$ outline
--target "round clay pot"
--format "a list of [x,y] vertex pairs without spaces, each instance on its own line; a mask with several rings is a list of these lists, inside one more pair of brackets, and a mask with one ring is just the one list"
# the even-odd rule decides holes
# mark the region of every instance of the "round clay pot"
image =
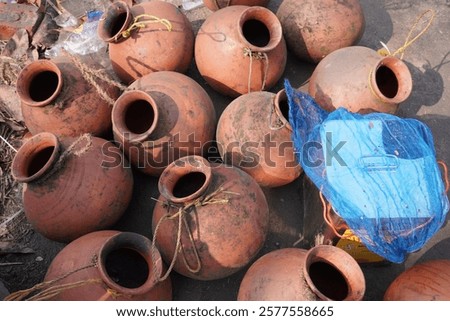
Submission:
[[283,0],[280,5],[277,11],[277,15],[283,27],[283,33],[289,49],[300,59],[306,61],[316,63],[335,50],[353,45],[359,42],[364,32],[365,26],[365,20],[363,11],[361,6],[359,0],[348,0],[344,1],[330,0]]
[[266,7],[269,1],[270,0],[203,0],[204,5],[209,9],[213,11],[216,11],[223,8],[234,5],[258,6],[261,6]]
[[152,73],[137,80],[117,99],[112,112],[112,117],[114,137],[135,167],[147,174],[155,176],[159,176],[167,165],[180,157],[188,155],[200,155],[207,150],[214,137],[216,119],[214,106],[206,91],[196,82],[190,78],[180,73],[166,71]]
[[407,65],[401,60],[392,56],[383,57],[373,50],[369,48],[358,46],[354,46],[337,50],[330,54],[319,63],[311,76],[309,84],[309,93],[321,107],[332,112],[335,108],[343,107],[352,112],[368,113],[372,111],[395,114],[399,104],[408,98],[412,90],[412,77]]
[[[18,77],[16,85],[17,93],[20,98],[23,117],[28,130],[33,134],[44,132],[51,132],[59,136],[68,136],[75,137],[87,133],[97,136],[106,136],[110,134],[111,128],[111,116],[112,105],[102,99],[96,88],[84,79],[80,70],[68,57],[60,56],[51,60],[39,60],[32,62],[23,68]],[[114,100],[119,96],[119,89],[99,80],[98,82],[102,89]]]
[[18,151],[13,161],[11,170],[14,178],[19,182],[24,183],[23,192],[23,201],[24,209],[27,219],[38,232],[50,239],[60,242],[68,242],[87,233],[107,228],[116,223],[128,206],[131,199],[133,187],[133,178],[131,170],[121,155],[120,149],[112,143],[100,138],[84,135],[77,138],[57,138],[53,133],[40,133],[27,140]]
[[200,156],[189,156],[180,159],[169,165],[159,179],[158,187],[161,194],[155,205],[152,222],[154,237],[164,260],[169,265],[174,260],[173,270],[185,276],[200,280],[212,280],[224,278],[236,272],[247,265],[257,254],[264,244],[268,230],[269,216],[268,204],[260,187],[249,175],[237,168],[224,165],[212,165]]
[[174,5],[167,2],[153,0],[130,7],[122,1],[117,1],[111,4],[100,20],[98,28],[98,34],[100,38],[109,43],[109,56],[114,70],[119,78],[127,84],[147,74],[157,71],[169,71],[186,72],[193,58],[194,36],[191,23],[183,13]]
[[52,261],[47,271],[44,282],[52,282],[51,287],[62,287],[55,296],[47,299],[51,300],[74,301],[121,300],[125,301],[150,300],[172,300],[172,288],[170,278],[159,283],[158,279],[165,270],[160,254],[156,249],[152,249],[152,243],[145,237],[136,233],[106,230],[89,233],[75,240],[62,249]]
[[277,17],[268,9],[263,7],[231,6],[212,13],[205,21],[197,34],[195,46],[195,58],[198,69],[205,80],[217,91],[225,95],[236,97],[242,94],[254,91],[268,90],[276,84],[283,74],[286,64],[286,57],[287,53],[286,46],[282,33],[282,27]]
[[357,262],[345,251],[330,245],[319,245],[307,251],[302,249],[292,248],[287,248],[273,251],[263,256],[253,263],[244,276],[240,286],[237,299],[241,301],[301,301],[330,300],[334,301],[349,300],[362,300],[365,292],[365,281],[363,273]]
[[229,104],[223,112],[218,122],[216,138],[219,152],[224,162],[240,168],[253,177],[259,185],[267,187],[277,187],[293,182],[301,173],[301,168],[296,158],[291,137],[292,129],[288,120],[289,108],[285,91],[283,90],[275,94],[268,92],[256,92],[242,95]]
[[384,300],[389,301],[450,301],[450,260],[433,260],[418,264],[408,269],[399,275],[390,285],[384,295]]

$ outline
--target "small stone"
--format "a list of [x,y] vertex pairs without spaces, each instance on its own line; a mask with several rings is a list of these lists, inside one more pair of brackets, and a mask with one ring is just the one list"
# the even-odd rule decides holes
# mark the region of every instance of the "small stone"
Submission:
[[36,262],[40,262],[44,260],[43,257],[39,256],[37,256],[35,260]]

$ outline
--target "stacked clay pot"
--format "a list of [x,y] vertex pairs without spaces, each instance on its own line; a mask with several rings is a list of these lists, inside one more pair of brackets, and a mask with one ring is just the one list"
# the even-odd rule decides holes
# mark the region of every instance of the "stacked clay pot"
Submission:
[[114,71],[123,82],[128,84],[143,76],[156,71],[170,71],[185,72],[188,68],[193,57],[194,43],[194,36],[191,23],[181,11],[173,4],[157,0],[153,0],[129,7],[124,1],[117,1],[111,4],[101,19],[98,28],[99,37],[109,43],[109,55]]
[[212,101],[204,89],[196,82],[183,74],[167,71],[150,73],[132,83],[115,103],[112,114],[113,130],[115,141],[119,144],[134,166],[145,173],[154,176],[159,176],[167,165],[181,157],[189,155],[202,155],[208,148],[213,139],[216,122],[215,110]]
[[263,7],[267,6],[269,0],[203,0],[204,5],[209,9],[213,11],[216,11],[223,8],[234,5],[258,6],[263,6]]
[[361,6],[359,0],[348,0],[344,1],[330,0],[283,0],[280,5],[277,11],[277,16],[280,20],[288,47],[299,59],[313,63],[317,63],[330,53],[338,49],[354,45],[358,42],[364,33],[365,25],[365,20],[363,11]]
[[[112,105],[101,98],[98,90],[87,81],[78,67],[67,56],[59,56],[51,60],[37,60],[24,67],[18,77],[16,85],[17,92],[21,102],[21,106],[24,122],[31,134],[35,134],[43,132],[50,132],[60,136],[70,136],[75,137],[87,133],[97,136],[107,136],[111,130],[111,115]],[[119,95],[118,89],[99,80],[99,85],[111,99],[116,99]]]
[[65,301],[94,301],[115,300],[122,301],[155,300],[159,301],[172,299],[171,279],[159,280],[165,269],[164,264],[158,251],[146,237],[136,233],[105,230],[90,233],[76,239],[61,250],[52,261],[45,276],[44,282],[48,282],[51,288],[57,287],[58,291],[46,299]]
[[346,251],[330,245],[320,245],[308,250],[293,248],[287,248],[273,251],[263,256],[254,262],[245,274],[240,286],[237,299],[243,301],[310,301],[323,300],[327,301],[362,300],[365,292],[365,281],[363,273],[357,262]]
[[236,97],[242,94],[255,91],[268,90],[273,87],[283,74],[285,68],[287,52],[281,25],[276,15],[266,8],[258,7],[241,6],[237,5],[224,8],[213,13],[205,20],[196,37],[195,48],[195,59],[199,72],[212,88],[225,95]]
[[[49,239],[61,242],[69,242],[89,232],[108,228],[115,224],[126,210],[131,199],[133,187],[133,178],[131,170],[122,156],[118,147],[106,140],[88,135],[84,135],[77,138],[63,137],[59,138],[51,133],[40,133],[27,140],[18,151],[13,161],[11,169],[13,177],[20,183],[24,183],[23,190],[23,203],[25,214],[28,220],[37,231]],[[105,152],[109,150],[110,156]]]
[[375,111],[394,114],[397,110],[399,104],[408,98],[412,90],[412,76],[406,64],[398,58],[393,56],[382,56],[372,49],[360,46],[354,46],[337,50],[327,56],[318,64],[309,81],[309,93],[322,108],[329,111],[342,107],[354,112],[366,113]]
[[390,285],[384,295],[384,300],[389,301],[450,301],[450,260],[432,260],[418,264],[408,269],[399,275]]
[[260,187],[249,175],[237,168],[224,165],[213,165],[200,156],[188,156],[175,161],[166,168],[159,179],[158,188],[161,194],[154,208],[152,222],[154,238],[164,260],[169,266],[173,265],[173,270],[187,277],[199,280],[212,280],[224,278],[243,268],[256,256],[264,244],[268,230],[269,218],[268,204]]
[[216,138],[219,151],[224,162],[240,168],[253,177],[260,186],[271,187],[277,187],[293,182],[301,174],[301,168],[295,156],[291,138],[292,130],[288,120],[289,107],[287,103],[287,99],[284,89],[276,94],[268,92],[256,92],[242,95],[234,100],[223,112],[218,122]]

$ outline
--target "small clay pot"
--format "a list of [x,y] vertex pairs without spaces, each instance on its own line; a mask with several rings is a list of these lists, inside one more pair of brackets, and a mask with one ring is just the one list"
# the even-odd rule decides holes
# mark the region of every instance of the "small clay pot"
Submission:
[[230,6],[212,13],[205,21],[201,27],[196,37],[195,50],[195,59],[199,72],[212,88],[225,95],[236,97],[242,94],[257,91],[268,90],[276,84],[283,74],[286,64],[287,49],[282,33],[282,27],[277,17],[268,9],[263,7],[235,6]]
[[202,155],[208,148],[213,139],[216,121],[215,111],[212,101],[204,89],[192,79],[180,73],[166,71],[152,73],[139,79],[129,86],[128,90],[123,93],[115,103],[112,113],[113,130],[115,141],[119,144],[134,166],[148,175],[159,176],[167,165],[181,157],[189,155]]
[[353,46],[337,50],[330,54],[319,63],[311,76],[309,84],[309,93],[321,107],[328,111],[332,111],[339,107],[343,107],[353,112],[365,113],[374,111],[394,114],[397,110],[399,104],[408,98],[412,90],[412,77],[407,65],[401,60],[392,56],[383,57],[373,50],[369,48],[358,46]]
[[287,103],[287,99],[284,89],[276,94],[265,92],[256,92],[242,95],[229,104],[223,112],[218,122],[216,138],[218,148],[224,162],[240,168],[253,177],[261,186],[270,187],[276,187],[288,184],[298,178],[302,171],[294,153],[292,138],[292,129],[288,120],[289,107]]
[[100,138],[84,135],[77,138],[57,138],[53,133],[40,133],[27,140],[18,151],[13,160],[11,169],[13,177],[19,182],[24,183],[23,192],[23,201],[24,209],[27,219],[37,231],[49,239],[61,242],[69,242],[83,235],[93,231],[108,228],[117,222],[127,208],[132,196],[133,184],[133,178],[131,170],[118,148],[112,143]]
[[362,300],[365,292],[365,281],[363,273],[357,262],[345,251],[330,245],[319,245],[307,251],[302,249],[292,248],[287,248],[273,251],[263,256],[253,263],[244,276],[240,286],[237,299],[241,301],[311,301],[322,300],[327,301]]
[[114,70],[119,78],[127,84],[143,76],[156,71],[169,71],[186,72],[193,58],[194,42],[194,35],[191,23],[187,18],[174,4],[166,2],[153,0],[135,5],[130,7],[122,1],[117,1],[111,4],[100,20],[98,28],[98,34],[100,38],[109,43],[109,56]]
[[[88,133],[97,136],[104,137],[109,135],[111,130],[111,116],[112,105],[101,98],[99,92],[83,76],[79,68],[67,57],[60,56],[50,60],[39,60],[32,62],[23,68],[18,77],[16,85],[17,93],[21,101],[21,108],[25,124],[32,135],[43,132],[50,132],[60,136],[69,136],[74,137]],[[119,95],[119,89],[98,79],[100,88],[114,101]]]
[[136,233],[106,230],[89,233],[75,240],[62,249],[52,261],[45,276],[44,282],[51,282],[51,287],[60,287],[56,294],[47,300],[78,301],[116,300],[120,301],[155,300],[172,300],[172,288],[170,278],[159,283],[159,277],[164,273],[165,267],[157,249],[153,248],[151,242],[145,237]]
[[266,7],[269,1],[270,0],[203,0],[204,5],[209,9],[213,11],[216,11],[223,8],[234,5],[258,6],[261,6]]
[[169,265],[174,261],[173,270],[185,276],[199,280],[212,280],[224,278],[243,268],[256,256],[264,244],[268,230],[269,216],[268,205],[264,194],[259,186],[249,175],[237,168],[225,165],[212,165],[200,156],[188,156],[174,162],[168,166],[159,179],[158,186],[161,195],[155,204],[152,222],[154,237],[164,260]]
[[308,62],[317,63],[330,53],[338,49],[354,45],[358,43],[364,33],[365,27],[365,20],[363,11],[361,6],[359,0],[348,0],[344,1],[330,0],[283,0],[280,5],[276,13],[283,27],[283,33],[289,49],[300,59]]
[[433,260],[418,264],[408,269],[399,275],[390,285],[385,293],[384,298],[385,301],[450,301],[450,260]]

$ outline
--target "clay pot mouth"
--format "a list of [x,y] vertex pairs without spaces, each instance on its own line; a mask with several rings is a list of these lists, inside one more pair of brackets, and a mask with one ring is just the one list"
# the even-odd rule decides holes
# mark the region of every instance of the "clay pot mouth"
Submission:
[[145,237],[136,233],[128,232],[122,232],[113,236],[104,244],[100,250],[100,254],[98,268],[102,279],[109,288],[116,291],[120,294],[131,295],[141,295],[151,290],[157,283],[158,277],[162,275],[163,269],[163,265],[160,253],[156,250],[152,252],[151,242]]
[[306,281],[311,289],[321,300],[332,301],[362,300],[365,292],[365,279],[362,271],[360,267],[350,254],[338,248],[328,245],[319,245],[309,250],[305,259],[304,266],[304,274]]
[[59,156],[60,144],[56,136],[51,133],[40,133],[28,139],[19,149],[13,160],[11,168],[12,176],[19,182],[26,183],[37,179],[49,170],[57,160]]
[[389,56],[381,59],[370,74],[370,85],[375,95],[385,102],[390,103],[398,104],[406,100],[412,92],[412,76],[406,64],[396,57]]
[[281,121],[283,125],[281,126],[285,127],[291,131],[292,131],[292,128],[289,122],[289,108],[288,99],[286,94],[285,89],[281,89],[276,95],[274,99],[274,109],[276,114]]
[[258,6],[253,6],[243,11],[238,21],[238,25],[237,30],[242,42],[252,51],[257,52],[266,52],[275,49],[282,40],[282,26],[275,14],[266,8]]
[[207,160],[200,156],[187,156],[177,160],[170,164],[168,166],[161,175],[158,184],[158,188],[162,196],[163,196],[169,201],[175,203],[186,203],[196,199],[205,193],[212,179],[211,165],[209,164]]
[[141,142],[147,140],[156,128],[159,117],[159,113],[157,105],[153,98],[150,95],[143,91],[135,90],[131,90],[125,92],[118,98],[113,107],[112,116],[113,129],[116,135],[123,138],[127,141],[132,142]]
[[132,19],[133,18],[129,7],[125,2],[121,1],[116,1],[109,6],[107,10],[100,19],[97,31],[98,36],[105,42],[113,42],[117,41],[120,37],[121,33],[127,29]]
[[40,107],[48,105],[58,96],[62,89],[63,83],[63,78],[60,70],[54,62],[47,60],[39,60],[29,64],[23,68],[18,77],[16,86],[18,95],[22,101],[29,106]]

